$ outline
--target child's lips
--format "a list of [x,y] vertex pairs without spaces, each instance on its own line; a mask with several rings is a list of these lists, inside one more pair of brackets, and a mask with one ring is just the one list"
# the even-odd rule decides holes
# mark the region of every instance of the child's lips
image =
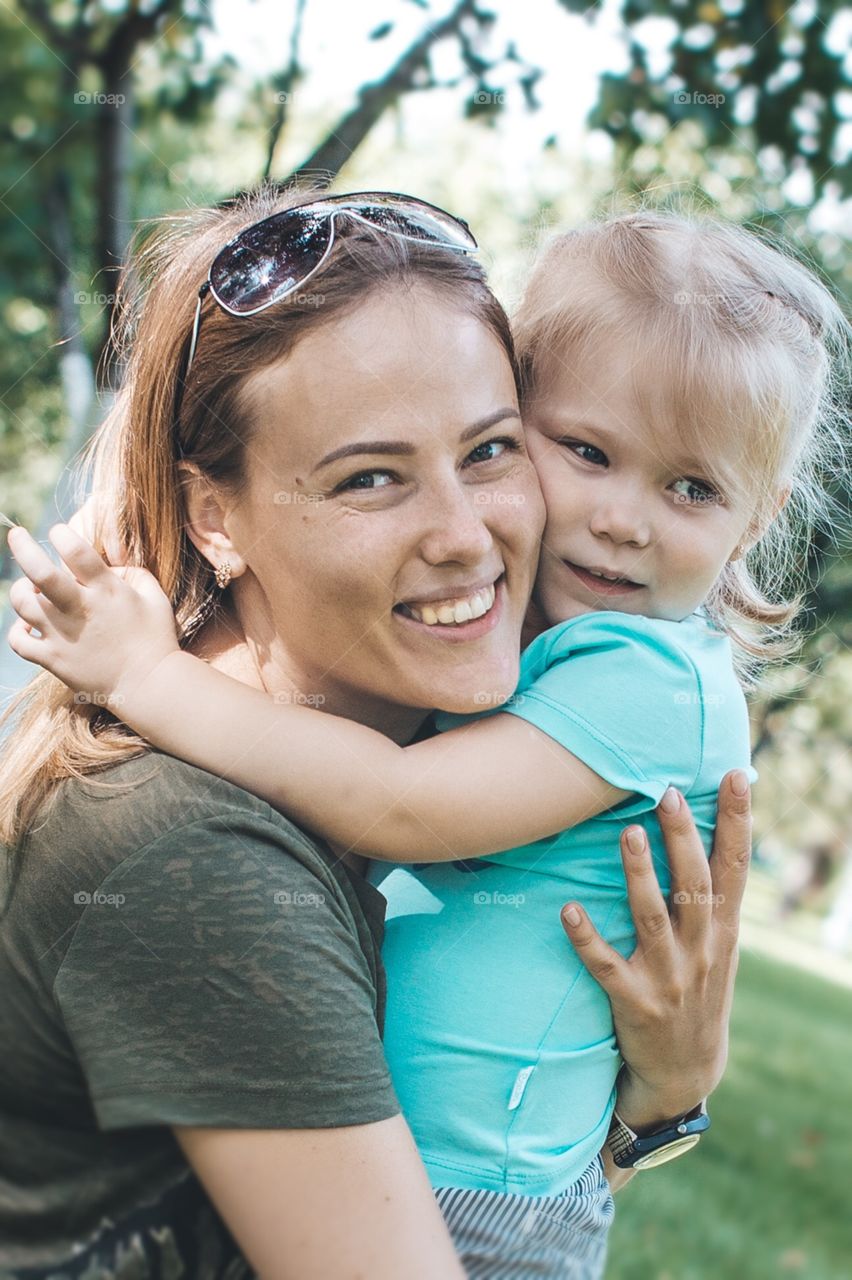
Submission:
[[601,595],[624,595],[643,589],[644,584],[634,582],[626,578],[614,579],[615,580],[604,578],[569,561],[563,561],[566,565],[587,588]]

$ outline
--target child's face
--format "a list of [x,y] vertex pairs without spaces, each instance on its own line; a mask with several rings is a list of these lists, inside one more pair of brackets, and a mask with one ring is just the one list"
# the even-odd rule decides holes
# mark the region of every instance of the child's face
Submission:
[[[736,557],[738,544],[745,540],[752,513],[742,498],[720,493],[708,480],[700,462],[688,456],[678,439],[652,431],[640,403],[653,403],[655,370],[647,358],[610,349],[557,363],[529,405],[525,418],[528,447],[540,480],[546,504],[547,520],[534,596],[549,625],[594,610],[614,610],[673,620],[685,619],[703,601],[728,560]],[[738,459],[725,459],[736,475]],[[621,580],[607,581],[601,573]]]

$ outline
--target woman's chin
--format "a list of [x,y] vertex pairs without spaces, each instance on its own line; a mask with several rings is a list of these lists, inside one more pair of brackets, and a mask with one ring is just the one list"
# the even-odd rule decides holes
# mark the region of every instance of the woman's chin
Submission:
[[476,714],[501,708],[512,698],[516,688],[518,675],[517,664],[513,664],[511,676],[508,680],[503,672],[503,678],[468,682],[465,687],[454,690],[445,690],[435,705],[437,709],[454,714]]

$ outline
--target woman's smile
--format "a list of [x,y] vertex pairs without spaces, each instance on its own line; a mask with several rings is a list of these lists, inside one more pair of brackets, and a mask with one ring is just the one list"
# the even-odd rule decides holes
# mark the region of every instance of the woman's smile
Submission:
[[503,594],[502,589],[505,575],[501,574],[499,578],[483,586],[430,598],[417,605],[412,602],[398,604],[393,613],[404,623],[429,632],[442,639],[453,641],[465,641],[478,639],[496,627],[502,615]]

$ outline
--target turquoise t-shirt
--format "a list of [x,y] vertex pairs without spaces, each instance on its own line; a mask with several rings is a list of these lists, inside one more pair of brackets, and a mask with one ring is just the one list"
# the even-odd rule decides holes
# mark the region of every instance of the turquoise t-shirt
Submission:
[[[484,859],[414,866],[375,865],[370,876],[389,900],[383,956],[389,979],[384,1046],[398,1095],[434,1185],[553,1195],[569,1186],[593,1160],[608,1132],[620,1062],[608,998],[575,956],[560,923],[560,907],[571,898],[581,901],[600,932],[620,953],[628,956],[636,944],[619,852],[619,833],[629,822],[639,822],[647,831],[662,889],[669,892],[670,877],[654,808],[669,783],[685,793],[709,852],[720,780],[730,768],[750,769],[748,711],[734,672],[729,641],[699,613],[677,623],[604,610],[574,618],[541,634],[523,653],[518,689],[506,707],[482,714],[513,714],[536,726],[616,786],[632,793],[625,802],[570,830]],[[444,731],[468,718],[441,715],[437,726]],[[488,802],[472,794],[471,805]]]

